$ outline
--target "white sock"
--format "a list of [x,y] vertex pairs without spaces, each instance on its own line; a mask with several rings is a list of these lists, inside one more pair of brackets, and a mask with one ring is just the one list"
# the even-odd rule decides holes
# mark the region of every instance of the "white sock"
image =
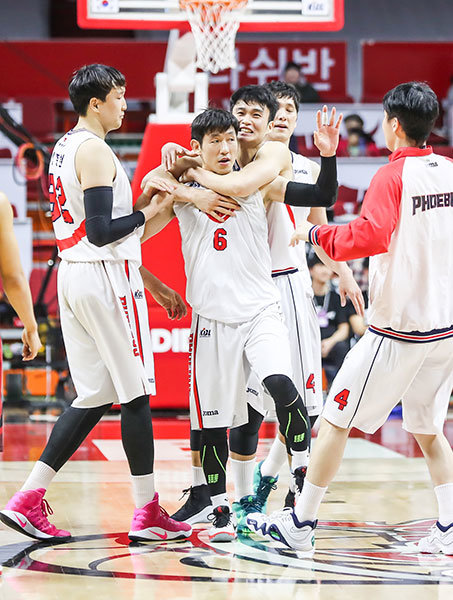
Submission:
[[37,461],[28,477],[24,483],[20,491],[33,490],[40,488],[47,489],[52,481],[56,474],[55,470],[45,463],[41,461]]
[[227,495],[226,492],[211,497],[211,503],[212,501],[213,508],[215,508],[219,506],[229,506],[229,500]]
[[308,466],[309,460],[309,449],[302,451],[297,451],[291,450],[292,456],[292,463],[291,467],[293,471],[299,467],[304,466]]
[[312,484],[309,481],[305,480],[301,493],[295,508],[295,514],[300,522],[307,521],[313,521],[316,519],[320,505],[327,489],[327,487],[319,487]]
[[274,440],[269,452],[266,458],[261,465],[261,472],[262,476],[277,477],[282,467],[287,459],[287,451],[286,444],[279,439],[281,438],[277,435]]
[[438,520],[441,525],[445,527],[453,523],[453,483],[450,483],[437,486],[434,489],[437,499],[439,511],[439,516]]
[[253,479],[255,463],[255,458],[247,461],[241,461],[230,458],[231,471],[234,484],[234,493],[235,501],[239,501],[244,496],[253,494]]
[[289,490],[294,493],[295,493],[296,486],[295,482],[295,478],[293,473],[291,469],[290,473],[289,486]]
[[202,467],[192,466],[192,486],[195,487],[202,485],[206,485],[207,483],[205,475]]
[[134,501],[136,508],[141,508],[153,500],[155,495],[154,477],[153,473],[145,475],[135,476],[131,475],[132,486],[132,490]]

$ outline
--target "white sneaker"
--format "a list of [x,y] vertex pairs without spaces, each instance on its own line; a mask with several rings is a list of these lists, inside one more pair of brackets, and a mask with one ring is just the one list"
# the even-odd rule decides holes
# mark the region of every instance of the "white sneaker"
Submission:
[[447,555],[453,555],[453,523],[445,527],[438,522],[436,522],[432,527],[428,536],[421,539],[418,543],[418,551],[422,553],[443,553]]
[[208,532],[209,541],[216,542],[225,542],[232,541],[237,538],[235,527],[232,518],[233,515],[229,506],[217,506],[208,518],[212,523],[212,525]]
[[266,539],[279,542],[287,546],[300,552],[305,556],[309,557],[313,556],[315,549],[315,542],[314,531],[318,521],[308,521],[300,522],[292,509],[288,508],[267,516],[261,513],[252,513],[246,516],[246,520],[247,524],[251,531]]

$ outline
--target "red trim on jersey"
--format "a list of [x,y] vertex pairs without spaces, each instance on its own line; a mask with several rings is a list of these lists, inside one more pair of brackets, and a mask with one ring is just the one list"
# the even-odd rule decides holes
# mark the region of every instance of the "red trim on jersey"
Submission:
[[64,250],[68,249],[76,245],[82,238],[86,236],[86,232],[85,225],[86,221],[84,219],[79,226],[70,237],[61,240],[57,239],[56,241],[58,249],[60,252]]
[[409,147],[405,147],[399,148],[392,153],[389,157],[389,161],[392,162],[401,158],[406,157],[413,157],[426,156],[433,153],[432,146],[426,146],[425,148]]
[[197,323],[195,329],[193,338],[192,351],[191,361],[192,375],[192,382],[193,391],[199,424],[199,428],[203,429],[202,415],[197,384],[196,371],[196,354],[198,335],[198,316],[197,318]]
[[[132,288],[131,287],[131,292],[132,304],[134,312],[135,325],[140,356],[143,364],[144,364],[144,359],[143,355],[141,335],[139,318],[138,317],[138,312]],[[128,260],[125,260],[125,267],[126,275],[130,285],[129,273],[129,269]]]
[[375,327],[377,326],[370,325],[369,328],[375,334],[393,338],[407,341],[424,342],[434,341],[439,340],[453,336],[453,329],[451,328],[441,332],[435,333],[429,335],[430,331],[425,335],[417,335],[417,333],[405,333],[383,328]]
[[288,212],[289,217],[294,227],[295,228],[296,228],[296,224],[294,214],[292,209],[290,205],[285,204],[286,207]]

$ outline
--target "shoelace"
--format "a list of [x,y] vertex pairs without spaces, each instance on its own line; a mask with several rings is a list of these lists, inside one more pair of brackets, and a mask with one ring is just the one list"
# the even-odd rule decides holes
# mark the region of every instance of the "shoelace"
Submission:
[[267,481],[263,481],[263,479],[261,479],[256,492],[256,500],[261,508],[264,506],[271,491],[277,489],[276,482]]
[[231,512],[226,513],[219,511],[215,511],[206,517],[212,523],[214,527],[224,527],[230,524],[232,515]]
[[182,490],[182,495],[179,500],[180,502],[188,493],[189,495],[193,487],[190,487]]
[[47,516],[53,514],[53,511],[50,506],[48,502],[44,497],[41,502],[41,510],[45,518],[49,517]]
[[255,512],[260,512],[262,505],[258,498],[254,496],[249,496],[245,499],[241,499],[241,508],[246,512],[244,513]]
[[49,522],[47,516],[53,514],[53,511],[50,506],[47,500],[43,498],[40,503],[39,507],[36,507],[35,520],[35,525],[39,529],[54,533],[58,530],[53,524]]

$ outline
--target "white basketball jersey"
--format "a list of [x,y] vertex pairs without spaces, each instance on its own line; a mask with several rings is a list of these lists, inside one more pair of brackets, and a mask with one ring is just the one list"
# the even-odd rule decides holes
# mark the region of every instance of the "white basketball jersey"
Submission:
[[[400,170],[401,186],[401,200],[399,208],[399,221],[392,235],[388,251],[370,257],[370,304],[369,315],[370,329],[380,334],[408,341],[423,342],[452,336],[453,330],[453,160],[433,153],[425,155],[421,149],[419,156],[407,154],[404,159],[392,163]],[[388,176],[396,180],[396,176],[390,170],[391,163],[380,169],[387,168]]]
[[232,217],[228,217],[223,221],[219,221],[198,210],[193,204],[174,204],[174,210],[179,222],[187,282],[187,299],[194,311],[202,317],[226,323],[241,323],[251,319],[268,306],[280,300],[279,293],[271,278],[271,261],[267,237],[267,224],[264,204],[260,192],[256,192],[245,199],[237,199],[242,207]]
[[[295,248],[288,245],[297,225],[308,218],[311,209],[307,207],[294,207],[278,202],[272,202],[268,209],[267,216],[269,233],[268,237],[272,262],[272,272],[274,276],[283,273],[298,269],[302,274],[306,293],[312,295],[311,280],[307,264],[305,250],[305,243],[300,242]],[[295,181],[303,183],[313,183],[313,178],[310,160],[298,154],[291,152]]]
[[[132,260],[141,263],[141,251],[140,244],[141,228],[118,241],[99,247],[90,243],[86,235],[83,191],[76,172],[75,159],[77,151],[81,144],[89,139],[98,138],[95,134],[86,130],[71,130],[58,140],[52,153],[49,170],[49,191],[53,225],[60,257],[65,260],[79,262],[114,260]],[[112,151],[112,156],[116,169],[116,175],[113,185],[113,201],[112,218],[117,218],[131,214],[133,209],[131,187],[127,176],[120,162]]]

